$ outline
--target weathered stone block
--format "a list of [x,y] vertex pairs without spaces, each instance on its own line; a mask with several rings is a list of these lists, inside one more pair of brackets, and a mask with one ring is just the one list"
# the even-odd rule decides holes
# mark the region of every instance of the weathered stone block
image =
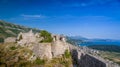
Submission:
[[51,43],[40,43],[35,45],[34,44],[33,50],[34,54],[41,59],[51,59],[52,58],[51,47]]

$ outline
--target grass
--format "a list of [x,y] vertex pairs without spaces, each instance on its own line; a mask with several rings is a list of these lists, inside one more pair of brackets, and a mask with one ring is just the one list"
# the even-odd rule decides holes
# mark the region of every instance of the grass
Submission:
[[14,46],[10,47],[11,51],[12,50],[18,49]]
[[102,51],[101,53],[100,51],[100,56],[104,58],[105,59],[107,59],[116,63],[120,65],[120,53],[118,52],[112,52],[106,51]]
[[66,50],[64,55],[66,58],[70,58],[71,56],[70,52],[67,50]]
[[44,65],[45,64],[45,60],[37,58],[35,61],[35,64],[40,65]]
[[[16,43],[3,43],[5,44],[0,44],[0,67],[3,67],[1,66],[5,67],[6,64],[8,66],[6,67],[11,67],[9,66],[14,67],[28,67],[37,66],[42,67],[40,66],[45,67],[56,67],[54,66],[59,67],[70,67],[71,64],[72,66],[72,60],[69,50],[66,50],[63,56],[58,58],[54,58],[50,60],[44,59],[46,60],[44,60],[37,58],[35,61],[31,62],[27,60],[33,53],[32,51],[24,47],[16,46]],[[15,61],[15,58],[18,58],[18,61]],[[27,57],[26,58],[23,56],[27,55]],[[30,54],[27,54],[28,53]]]

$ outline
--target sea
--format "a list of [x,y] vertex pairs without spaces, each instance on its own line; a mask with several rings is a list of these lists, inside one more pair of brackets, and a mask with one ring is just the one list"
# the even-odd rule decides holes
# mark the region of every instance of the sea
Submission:
[[85,46],[94,45],[116,45],[120,46],[120,41],[85,41],[87,42],[83,42],[77,45],[81,46]]

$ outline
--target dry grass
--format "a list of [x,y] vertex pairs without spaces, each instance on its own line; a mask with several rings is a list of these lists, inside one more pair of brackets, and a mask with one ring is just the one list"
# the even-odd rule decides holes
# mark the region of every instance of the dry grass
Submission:
[[[33,53],[31,50],[25,47],[16,46],[16,43],[3,43],[5,44],[0,44],[0,67],[6,67],[4,66],[11,67],[9,66],[16,67],[37,67],[35,66],[42,67],[71,67],[72,63],[72,59],[70,54],[67,50],[65,53],[62,57],[56,58],[51,59],[53,60],[49,60],[45,59],[47,60],[42,60],[40,59],[36,61],[32,62],[31,62],[27,60]],[[11,47],[13,47],[16,49],[11,49]],[[26,58],[25,55],[28,55]]]
[[101,52],[100,55],[104,58],[117,63],[120,64],[120,53],[116,52],[112,52],[104,51],[105,52]]

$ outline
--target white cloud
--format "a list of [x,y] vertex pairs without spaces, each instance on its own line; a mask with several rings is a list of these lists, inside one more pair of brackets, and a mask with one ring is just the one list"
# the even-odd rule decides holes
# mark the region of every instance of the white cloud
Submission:
[[39,14],[38,15],[36,14],[34,15],[30,14],[32,15],[25,14],[21,14],[18,16],[9,18],[8,20],[40,20],[45,18],[47,17]]
[[38,15],[31,15],[21,14],[20,16],[24,17],[25,18],[44,18],[46,16]]

